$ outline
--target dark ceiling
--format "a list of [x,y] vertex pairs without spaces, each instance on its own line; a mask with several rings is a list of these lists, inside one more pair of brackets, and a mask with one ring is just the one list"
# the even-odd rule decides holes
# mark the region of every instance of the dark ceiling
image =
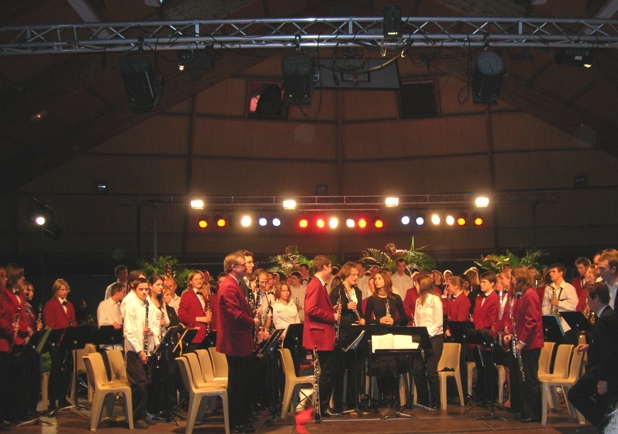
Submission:
[[[10,193],[28,181],[157,114],[132,112],[120,74],[124,55],[117,53],[102,54],[67,54],[0,57],[0,194]],[[524,111],[581,139],[585,146],[594,146],[618,157],[618,53],[611,49],[598,50],[591,69],[556,65],[553,50],[545,49],[522,50],[505,52],[508,74],[500,98],[517,109]],[[280,1],[276,0],[167,0],[160,8],[148,6],[144,0],[12,0],[0,2],[0,26],[81,22],[85,10],[102,22],[196,19],[325,16],[380,16],[385,2],[370,0],[333,1],[329,0]],[[568,18],[585,17],[614,18],[617,0],[583,2],[579,0],[475,0],[415,0],[402,4],[402,15],[408,16],[564,17]],[[260,57],[229,51],[218,61],[215,69],[205,74],[179,73],[174,52],[162,52],[157,58],[164,82],[164,90],[157,111],[164,111],[197,93],[261,61]],[[430,65],[431,69],[468,81],[467,59],[463,55],[456,60],[438,57]],[[33,124],[30,117],[43,109],[48,116]]]

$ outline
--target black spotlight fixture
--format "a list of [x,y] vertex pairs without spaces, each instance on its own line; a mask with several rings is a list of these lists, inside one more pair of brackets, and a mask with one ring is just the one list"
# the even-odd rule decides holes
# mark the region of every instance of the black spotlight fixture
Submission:
[[178,50],[177,53],[179,70],[192,69],[213,69],[215,65],[215,60],[217,56],[213,48],[211,47],[206,47],[202,49],[188,50]]
[[384,17],[383,20],[383,33],[384,37],[391,38],[395,38],[401,36],[401,8],[397,5],[388,5],[384,7],[383,12]]
[[587,48],[568,48],[564,49],[556,49],[555,55],[555,59],[556,63],[561,64],[573,66],[583,66],[589,69],[592,65],[592,51]]
[[506,72],[502,58],[496,53],[489,51],[485,51],[477,57],[472,79],[473,103],[496,104],[497,102],[503,79]]
[[295,53],[284,56],[282,62],[283,87],[286,103],[291,104],[310,104],[313,85],[313,63],[312,58],[307,55],[300,53]]
[[156,77],[149,58],[141,54],[126,56],[121,71],[126,90],[134,110],[139,111],[154,111],[156,107],[161,94],[161,81],[160,77]]

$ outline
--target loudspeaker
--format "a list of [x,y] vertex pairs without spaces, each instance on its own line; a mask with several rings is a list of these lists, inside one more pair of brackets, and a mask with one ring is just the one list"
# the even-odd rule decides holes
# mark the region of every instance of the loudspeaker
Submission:
[[155,76],[149,58],[139,55],[133,56],[127,56],[121,69],[123,79],[128,96],[132,104],[133,109],[142,111],[155,111],[160,95],[160,82]]
[[476,62],[472,80],[473,99],[474,103],[496,103],[498,98],[505,72],[503,60],[500,56],[493,52],[485,51],[476,58]]
[[383,21],[383,35],[386,37],[398,37],[401,33],[401,8],[397,5],[388,5],[384,7],[383,12],[384,16]]
[[285,56],[282,61],[283,86],[286,103],[291,104],[310,104],[313,85],[313,65],[312,58],[304,54],[298,53],[293,53]]

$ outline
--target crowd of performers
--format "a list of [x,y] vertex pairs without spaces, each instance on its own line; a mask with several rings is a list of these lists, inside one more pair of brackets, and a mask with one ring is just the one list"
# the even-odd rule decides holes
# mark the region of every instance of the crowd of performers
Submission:
[[[319,374],[315,389],[320,397],[314,410],[321,417],[341,417],[345,410],[357,407],[359,396],[364,394],[355,378],[376,377],[380,396],[371,398],[380,405],[399,392],[399,376],[410,371],[416,387],[416,402],[425,407],[440,408],[438,365],[445,342],[454,342],[453,323],[471,322],[483,342],[462,342],[461,367],[462,383],[466,384],[466,360],[476,362],[474,401],[492,401],[497,395],[487,355],[491,351],[494,362],[506,366],[510,399],[504,404],[524,422],[541,420],[541,390],[538,374],[538,359],[544,343],[542,315],[557,315],[565,333],[558,344],[576,344],[577,351],[588,351],[588,365],[579,383],[569,392],[569,398],[591,423],[603,429],[618,398],[618,371],[612,368],[618,349],[616,294],[618,286],[618,251],[609,248],[596,254],[593,261],[580,257],[574,262],[579,275],[568,284],[565,280],[566,267],[554,263],[541,274],[533,267],[505,266],[497,273],[489,271],[479,274],[475,267],[458,276],[448,271],[410,269],[403,259],[396,262],[396,273],[374,266],[366,270],[364,262],[349,262],[334,268],[327,256],[315,256],[311,269],[306,264],[285,277],[255,267],[251,251],[234,251],[224,259],[224,270],[213,283],[208,271],[191,271],[186,282],[177,282],[172,276],[146,275],[119,265],[115,270],[117,281],[109,285],[97,310],[97,323],[122,333],[123,343],[99,345],[98,351],[123,350],[132,393],[134,427],[145,429],[160,419],[170,419],[170,411],[187,393],[181,389],[174,359],[179,353],[213,346],[227,357],[231,432],[254,432],[255,411],[270,405],[274,415],[280,407],[281,368],[272,369],[273,358],[257,358],[256,354],[275,330],[283,330],[282,339],[290,325],[303,323],[302,347],[319,361]],[[71,288],[65,280],[57,279],[52,286],[53,297],[35,312],[30,303],[35,289],[25,280],[23,268],[13,264],[0,268],[0,430],[6,431],[35,414],[39,397],[41,374],[41,348],[35,340],[35,332],[46,328],[60,330],[50,348],[49,408],[53,411],[70,405],[67,396],[73,371],[72,347],[61,343],[68,329],[77,327],[74,307],[67,298]],[[359,336],[359,330],[376,330],[380,327],[406,326],[425,327],[432,345],[421,355],[373,355],[368,365],[357,362],[355,353],[343,351]],[[576,330],[570,330],[560,312],[581,311],[594,326],[586,344],[579,344]],[[186,330],[196,330],[186,345],[176,345]],[[210,401],[206,413],[217,411],[215,401]],[[179,283],[186,286],[180,297],[176,292]]]

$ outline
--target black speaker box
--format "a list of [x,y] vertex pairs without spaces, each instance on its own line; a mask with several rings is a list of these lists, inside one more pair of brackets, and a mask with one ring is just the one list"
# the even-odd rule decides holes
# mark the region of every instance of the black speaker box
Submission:
[[313,85],[313,65],[312,58],[304,54],[298,53],[294,53],[285,56],[282,61],[283,88],[287,104],[310,104]]
[[501,57],[493,52],[484,52],[477,57],[474,71],[472,79],[472,86],[474,103],[496,103],[498,98],[505,73],[504,65]]
[[126,57],[123,65],[121,71],[126,91],[134,109],[147,111],[151,110],[155,110],[160,96],[160,84],[155,75],[149,59],[144,56],[135,55]]

